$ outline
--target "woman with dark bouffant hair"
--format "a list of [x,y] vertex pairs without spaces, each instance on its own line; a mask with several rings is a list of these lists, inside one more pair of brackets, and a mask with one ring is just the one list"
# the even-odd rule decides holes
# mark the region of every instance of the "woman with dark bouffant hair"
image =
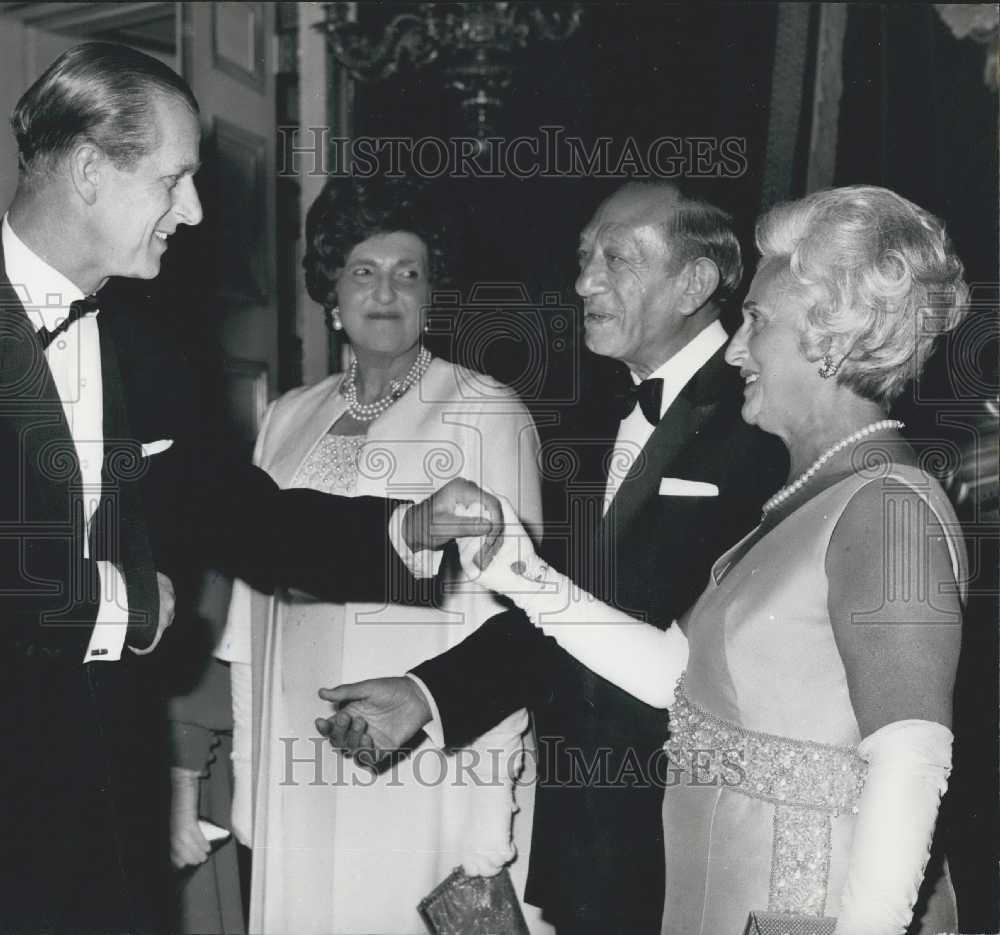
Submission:
[[[521,772],[528,715],[521,709],[468,749],[447,757],[428,740],[375,775],[332,752],[315,733],[314,718],[333,709],[317,697],[317,688],[410,666],[453,645],[503,607],[494,597],[464,576],[454,556],[446,554],[442,596],[438,608],[321,603],[298,593],[261,594],[238,582],[230,609],[229,634],[244,633],[244,651],[233,656],[237,789],[234,823],[240,836],[253,847],[250,931],[292,933],[414,933],[423,929],[416,905],[460,863],[472,875],[493,875],[510,862],[515,885],[523,892],[533,788],[523,782],[517,789],[518,820],[512,825],[515,781]],[[346,335],[353,354],[347,371],[288,393],[270,406],[253,457],[282,487],[307,487],[343,495],[384,495],[420,501],[456,475],[505,493],[533,529],[541,524],[536,432],[527,410],[510,389],[485,376],[432,356],[421,344],[433,286],[445,276],[445,233],[430,190],[409,180],[331,178],[309,211],[304,266],[309,294],[323,306],[329,327]],[[415,566],[435,568],[436,553],[413,555]]]

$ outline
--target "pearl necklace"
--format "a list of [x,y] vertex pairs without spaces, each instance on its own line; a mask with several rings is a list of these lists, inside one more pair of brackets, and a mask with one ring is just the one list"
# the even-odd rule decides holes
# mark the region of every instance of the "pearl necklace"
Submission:
[[886,419],[868,425],[839,441],[820,455],[811,466],[790,484],[782,488],[771,497],[762,507],[762,515],[764,516],[786,501],[806,485],[819,470],[837,453],[865,437],[876,432],[888,429],[901,429],[905,426],[902,421]]
[[342,386],[342,393],[347,398],[349,412],[354,419],[360,422],[371,422],[379,417],[413,385],[418,382],[430,365],[432,357],[426,347],[422,349],[402,380],[392,379],[388,393],[371,403],[363,404],[358,401],[356,380],[358,367],[357,359],[352,360],[347,377]]

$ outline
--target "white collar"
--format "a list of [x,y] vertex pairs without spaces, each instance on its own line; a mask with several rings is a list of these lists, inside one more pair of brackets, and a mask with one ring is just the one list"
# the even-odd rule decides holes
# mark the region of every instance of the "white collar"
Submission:
[[14,231],[5,212],[2,223],[2,242],[7,278],[17,294],[36,329],[44,327],[52,331],[66,316],[68,307],[74,301],[84,298],[84,294],[79,287],[33,252]]
[[[644,379],[660,379],[664,380],[660,415],[663,416],[669,406],[688,382],[728,340],[729,336],[717,318],[698,333],[693,339]],[[643,380],[634,373],[630,371],[633,382],[637,384]]]

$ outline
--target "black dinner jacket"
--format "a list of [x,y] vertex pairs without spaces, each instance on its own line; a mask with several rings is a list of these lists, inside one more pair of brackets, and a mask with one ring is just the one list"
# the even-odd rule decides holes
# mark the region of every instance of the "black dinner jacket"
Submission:
[[9,283],[0,246],[0,477],[0,519],[5,531],[0,544],[0,604],[5,619],[0,644],[16,647],[19,652],[65,655],[82,660],[97,614],[101,591],[95,562],[106,559],[118,566],[125,580],[129,610],[129,642],[140,647],[149,643],[155,631],[158,609],[156,580],[135,482],[142,474],[141,448],[130,436],[115,349],[99,319],[103,398],[104,459],[101,498],[90,527],[90,559],[82,559],[84,527],[80,468],[73,440],[41,343],[17,295]]
[[[576,917],[632,926],[636,932],[658,932],[663,905],[664,864],[660,809],[665,774],[661,748],[667,734],[667,713],[648,707],[584,668],[515,610],[492,618],[458,646],[414,669],[436,699],[448,744],[463,745],[518,706],[532,707],[539,741],[538,774],[527,898],[555,921]],[[712,561],[758,521],[762,502],[784,481],[788,460],[778,440],[744,424],[740,416],[743,384],[720,349],[695,375],[661,420],[620,488],[606,516],[599,511],[617,423],[608,422],[604,443],[584,446],[572,463],[577,471],[565,483],[581,496],[566,495],[567,536],[560,542],[547,541],[546,556],[593,594],[663,629],[683,613],[703,590]],[[718,497],[660,496],[659,489],[663,477],[702,481],[718,486]]]
[[9,754],[0,784],[0,837],[9,843],[0,860],[0,920],[10,930],[151,931],[164,925],[167,876],[163,761],[159,757],[156,701],[143,691],[140,658],[124,651],[120,662],[83,661],[102,597],[96,561],[115,563],[125,582],[129,612],[128,643],[146,646],[155,634],[159,594],[137,486],[143,461],[138,443],[131,438],[115,351],[105,324],[98,319],[103,390],[103,439],[102,494],[90,526],[89,559],[82,558],[85,529],[79,460],[41,341],[8,279],[0,245],[0,631],[0,744]]

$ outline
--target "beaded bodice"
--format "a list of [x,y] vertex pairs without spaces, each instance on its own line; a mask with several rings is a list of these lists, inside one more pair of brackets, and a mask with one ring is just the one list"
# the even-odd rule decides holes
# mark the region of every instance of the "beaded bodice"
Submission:
[[366,439],[363,435],[348,436],[325,434],[300,464],[289,486],[295,488],[306,488],[333,494],[350,495],[354,493],[357,485],[359,456]]

